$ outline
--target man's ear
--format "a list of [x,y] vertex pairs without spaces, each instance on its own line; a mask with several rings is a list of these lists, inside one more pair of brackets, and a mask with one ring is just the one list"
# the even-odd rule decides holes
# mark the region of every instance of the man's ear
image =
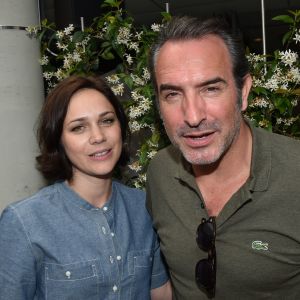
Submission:
[[247,74],[244,78],[244,82],[242,90],[242,105],[241,110],[244,111],[245,111],[248,105],[248,98],[252,85],[252,79],[250,74]]

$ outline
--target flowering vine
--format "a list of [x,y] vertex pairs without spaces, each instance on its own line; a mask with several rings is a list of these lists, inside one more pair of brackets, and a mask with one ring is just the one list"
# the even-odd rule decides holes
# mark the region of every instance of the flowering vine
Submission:
[[[143,26],[136,26],[133,19],[121,7],[122,1],[112,0],[105,0],[103,6],[109,9],[108,13],[95,18],[94,23],[83,31],[70,25],[63,30],[56,30],[55,25],[43,20],[40,28],[33,26],[27,28],[28,33],[41,40],[41,63],[47,93],[62,79],[72,74],[98,74],[104,76],[115,94],[120,97],[129,118],[129,125],[134,145],[130,164],[123,174],[123,179],[127,184],[140,188],[144,187],[146,179],[146,170],[149,162],[158,150],[169,143],[158,115],[155,97],[148,68],[148,52],[151,45],[164,22],[172,18],[168,13],[162,13],[162,24],[153,24],[150,28]],[[300,65],[298,53],[300,42],[300,11],[289,11],[289,15],[278,16],[273,19],[289,24],[289,30],[283,38],[283,49],[277,50],[271,55],[264,56],[252,53],[247,54],[253,78],[253,87],[249,99],[249,107],[246,114],[256,125],[275,132],[299,138],[300,134],[299,106],[300,86]],[[112,61],[114,66],[110,72],[104,71],[103,66]]]

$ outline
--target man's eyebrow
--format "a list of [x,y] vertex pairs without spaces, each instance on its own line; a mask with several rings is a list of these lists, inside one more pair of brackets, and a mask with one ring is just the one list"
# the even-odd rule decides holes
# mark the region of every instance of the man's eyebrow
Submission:
[[159,92],[161,92],[167,90],[179,91],[182,90],[179,86],[174,85],[170,84],[161,84],[159,88]]
[[[223,78],[219,77],[216,77],[205,81],[198,84],[197,87],[201,87],[217,83],[222,83],[227,84],[227,83]],[[183,89],[179,86],[178,86],[170,84],[161,84],[159,88],[159,92],[161,92],[167,90],[177,91],[181,91]]]
[[199,88],[200,87],[212,84],[218,83],[222,83],[227,84],[227,83],[223,78],[219,77],[214,77],[216,78],[213,78],[209,80],[203,82],[199,84]]

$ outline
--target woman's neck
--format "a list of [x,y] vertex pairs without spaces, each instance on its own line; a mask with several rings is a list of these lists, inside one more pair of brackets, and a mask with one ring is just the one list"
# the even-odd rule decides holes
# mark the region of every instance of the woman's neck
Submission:
[[92,205],[96,207],[102,207],[106,203],[109,198],[111,194],[112,186],[112,178],[103,178],[87,177],[89,176],[83,177],[81,175],[79,179],[75,174],[71,180],[67,181],[67,183],[71,189],[75,191],[78,194],[84,199]]

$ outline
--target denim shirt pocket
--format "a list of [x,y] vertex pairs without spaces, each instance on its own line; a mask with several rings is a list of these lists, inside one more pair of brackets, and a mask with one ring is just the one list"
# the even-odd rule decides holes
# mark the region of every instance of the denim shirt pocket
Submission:
[[153,259],[153,249],[148,249],[150,250],[130,251],[128,255],[128,268],[129,274],[132,280],[131,291],[131,295],[134,295],[133,299],[142,299],[142,294],[144,299],[149,299],[144,295],[150,295],[151,277],[152,273]]
[[45,265],[45,292],[47,300],[70,299],[74,300],[89,299],[93,300],[99,299],[99,282],[104,279],[99,270],[99,261],[95,260],[91,260],[89,261],[72,263],[63,265],[59,264],[47,263]]

